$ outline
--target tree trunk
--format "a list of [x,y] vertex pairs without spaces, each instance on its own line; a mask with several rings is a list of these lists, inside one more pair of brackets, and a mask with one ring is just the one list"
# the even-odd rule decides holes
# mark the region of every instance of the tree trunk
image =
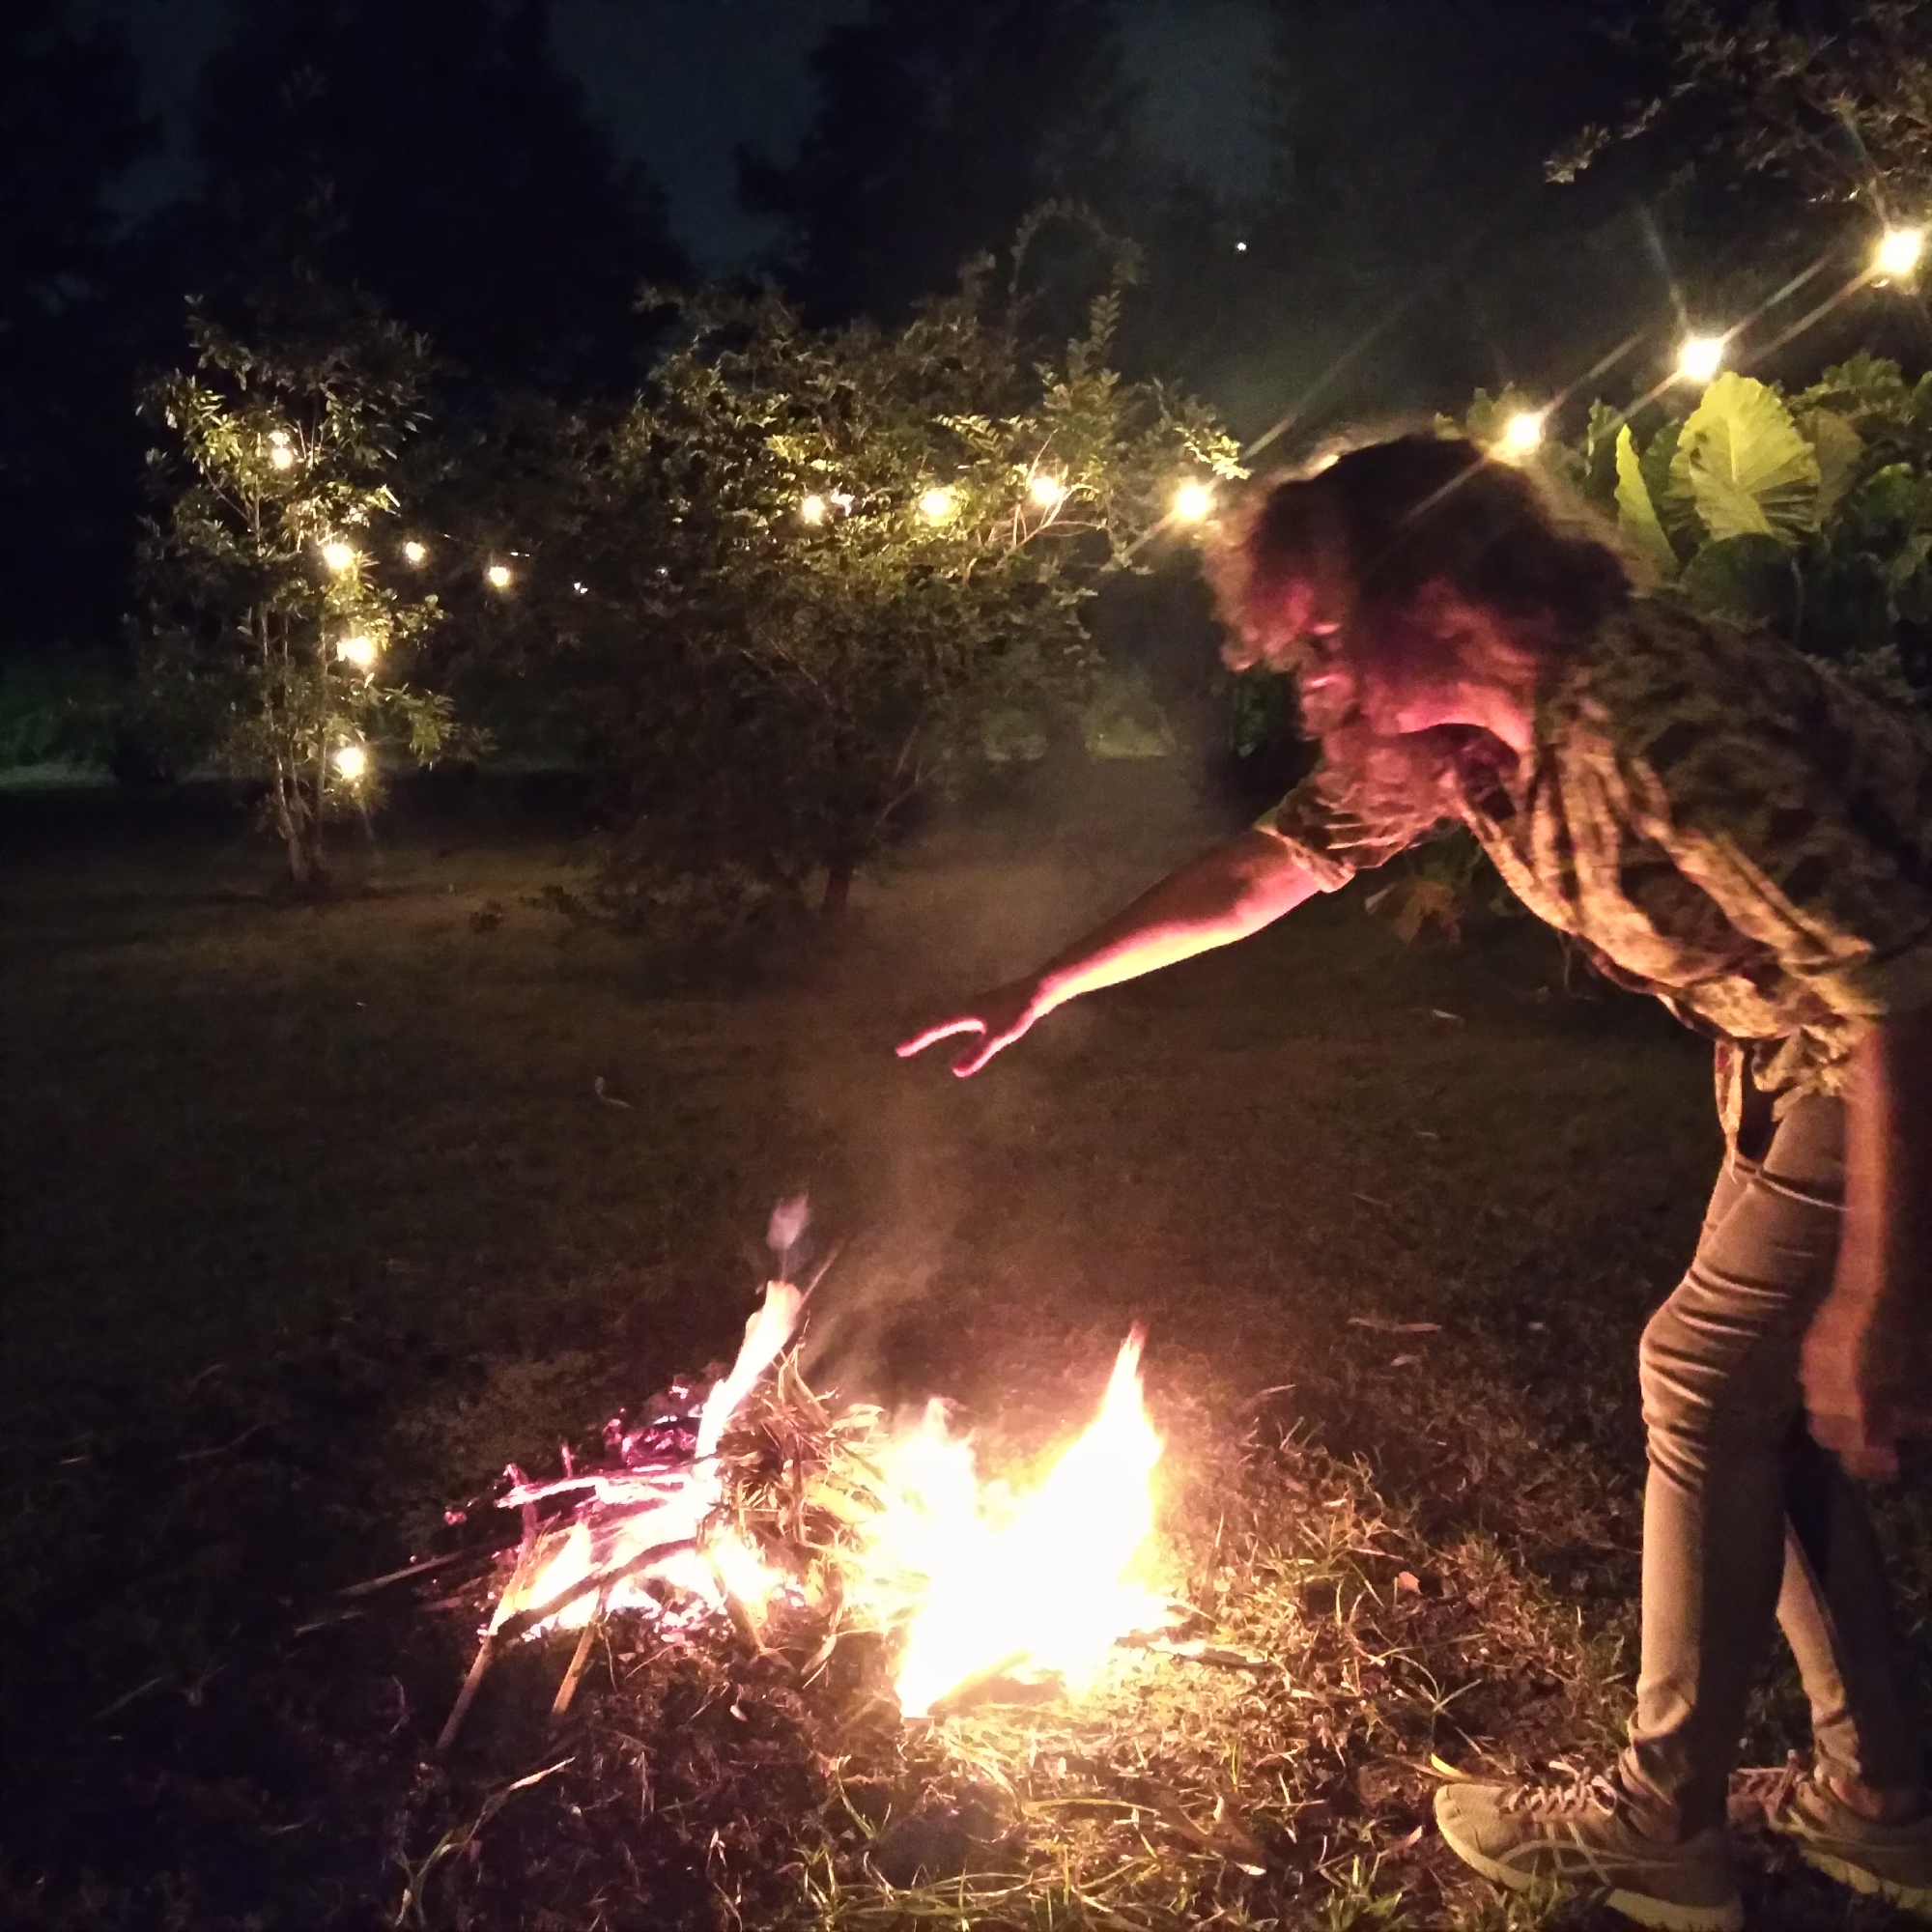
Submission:
[[291,884],[298,894],[311,899],[323,896],[328,888],[328,874],[322,847],[322,831],[319,813],[309,810],[301,796],[298,779],[285,770],[277,770],[273,790],[272,815],[285,848]]
[[845,914],[856,870],[856,863],[846,857],[832,861],[828,868],[820,909],[821,920],[837,923]]

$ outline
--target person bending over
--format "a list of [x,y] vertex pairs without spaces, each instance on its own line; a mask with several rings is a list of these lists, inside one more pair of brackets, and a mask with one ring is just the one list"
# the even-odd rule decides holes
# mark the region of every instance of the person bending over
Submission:
[[1932,1822],[1878,1547],[1852,1476],[1890,1473],[1899,1437],[1926,1427],[1912,1353],[1932,1302],[1932,767],[1916,730],[1781,642],[1638,593],[1619,554],[1529,477],[1461,440],[1412,435],[1365,445],[1263,490],[1214,565],[1232,666],[1295,676],[1318,768],[1251,829],[1193,860],[1034,973],[952,1012],[898,1047],[902,1057],[963,1037],[953,1072],[970,1076],[1066,1001],[1244,937],[1451,822],[1468,827],[1516,895],[1620,983],[1649,991],[1714,1041],[1725,1154],[1690,1270],[1644,1328],[1638,1359],[1649,1464],[1643,1523],[1640,1673],[1627,1749],[1598,1776],[1548,1785],[1445,1784],[1435,1802],[1445,1840],[1469,1865],[1514,1889],[1554,1880],[1597,1890],[1643,1924],[1700,1932],[1744,1922],[1722,1828],[1748,1692],[1775,1620],[1794,1650],[1811,1708],[1810,1768],[1758,1793],[1763,1820],[1832,1876],[1912,1908],[1932,1909]]

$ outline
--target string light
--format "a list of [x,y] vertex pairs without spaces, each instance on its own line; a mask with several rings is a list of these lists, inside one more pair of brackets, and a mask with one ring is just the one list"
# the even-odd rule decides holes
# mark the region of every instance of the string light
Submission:
[[1033,501],[1043,509],[1050,510],[1057,508],[1067,495],[1067,486],[1056,477],[1043,472],[1033,475],[1027,490]]
[[1707,384],[1714,380],[1722,366],[1727,339],[1720,335],[1692,335],[1680,345],[1675,374],[1682,380],[1698,384]]
[[1925,238],[1923,230],[1910,228],[1893,228],[1887,231],[1880,239],[1873,255],[1873,270],[1880,275],[1897,278],[1909,276],[1917,268],[1923,252]]
[[367,752],[363,746],[351,742],[338,746],[332,753],[332,762],[338,775],[351,785],[358,784],[367,774],[369,762]]
[[365,671],[372,670],[378,654],[375,641],[365,635],[355,635],[338,639],[335,647],[336,658]]
[[1508,456],[1525,456],[1538,447],[1543,440],[1547,412],[1524,411],[1514,413],[1504,425],[1498,445],[1499,451]]
[[340,539],[333,539],[324,544],[321,549],[322,558],[330,571],[339,574],[346,572],[352,568],[356,560],[356,554],[348,543]]
[[1189,479],[1179,484],[1174,494],[1171,506],[1173,516],[1181,523],[1196,523],[1202,521],[1210,513],[1213,505],[1213,493],[1208,485],[1197,479]]
[[403,544],[403,554],[406,560],[411,566],[420,566],[426,559],[428,554],[426,546],[418,540],[412,539]]
[[487,583],[493,588],[499,591],[507,589],[513,582],[513,574],[505,564],[494,563],[488,566],[484,574]]
[[952,512],[954,505],[954,493],[949,487],[937,486],[923,493],[919,501],[919,509],[927,520],[936,523],[945,521]]
[[828,507],[825,497],[812,493],[802,499],[799,506],[799,515],[804,522],[810,525],[817,525],[823,522]]

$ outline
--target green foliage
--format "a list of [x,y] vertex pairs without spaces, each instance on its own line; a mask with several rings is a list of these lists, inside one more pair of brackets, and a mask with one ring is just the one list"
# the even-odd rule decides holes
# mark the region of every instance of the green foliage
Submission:
[[411,657],[439,616],[436,599],[399,590],[410,573],[390,478],[402,441],[418,427],[424,346],[393,326],[365,319],[331,329],[325,345],[248,346],[191,310],[195,367],[161,378],[146,395],[145,412],[171,433],[173,447],[149,459],[161,506],[140,549],[146,606],[135,634],[154,724],[177,758],[205,757],[227,772],[267,781],[265,815],[283,840],[294,885],[314,892],[327,882],[322,828],[327,818],[367,808],[389,754],[426,762],[451,744],[454,729],[448,700],[399,681]]
[[[1829,370],[1798,397],[1731,371],[1717,377],[1683,417],[1662,418],[1653,409],[1634,422],[1601,401],[1592,404],[1580,443],[1546,445],[1536,458],[1574,484],[1615,523],[1629,555],[1662,591],[1707,612],[1768,627],[1888,705],[1923,710],[1932,700],[1932,375],[1909,384],[1889,360],[1861,354]],[[1465,912],[1495,883],[1472,843],[1459,839],[1433,847],[1368,902],[1406,942],[1435,927],[1453,943],[1462,936]],[[1497,445],[1520,399],[1478,392],[1463,424],[1441,417],[1443,429]]]
[[994,744],[997,756],[1074,717],[1095,662],[1083,612],[1101,572],[1122,566],[1165,515],[1179,477],[1236,474],[1233,444],[1202,408],[1119,376],[1108,362],[1122,297],[1120,276],[1089,307],[1082,332],[1053,360],[1033,359],[1011,299],[993,296],[984,263],[950,298],[928,304],[901,328],[811,329],[778,295],[677,300],[683,333],[634,408],[574,454],[580,483],[540,554],[529,591],[527,639],[583,753],[621,781],[624,807],[614,880],[628,901],[662,901],[670,877],[735,879],[734,899],[799,891],[818,873],[833,908],[912,797]]
[[1817,384],[1789,400],[1776,387],[1731,372],[1718,378],[1682,420],[1621,425],[1615,440],[1615,484],[1605,492],[1586,455],[1586,488],[1614,515],[1627,545],[1658,580],[1696,608],[1764,625],[1889,698],[1932,693],[1932,378],[1909,384],[1890,361],[1861,355],[1826,372]]

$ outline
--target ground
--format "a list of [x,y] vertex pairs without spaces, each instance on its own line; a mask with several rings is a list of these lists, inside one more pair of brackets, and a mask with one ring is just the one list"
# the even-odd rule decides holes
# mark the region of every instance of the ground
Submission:
[[[1705,1051],[1650,1005],[1564,980],[1555,945],[1530,924],[1487,921],[1462,947],[1402,946],[1348,893],[1233,951],[1068,1009],[972,1083],[889,1051],[938,1002],[1023,967],[1227,821],[1156,762],[940,817],[856,902],[836,943],[782,929],[727,957],[591,927],[560,911],[585,850],[555,803],[508,788],[406,798],[347,848],[353,891],[316,911],[281,899],[268,853],[223,799],[12,798],[5,894],[7,1780],[0,1916],[28,1926],[721,1923],[894,1924],[930,1915],[987,1923],[1520,1925],[1417,1829],[1437,1775],[1604,1751],[1627,1705],[1640,1466],[1634,1338],[1688,1254],[1718,1152]],[[483,1728],[454,1770],[429,1756],[474,1623],[416,1606],[339,1625],[339,1588],[406,1561],[511,1458],[540,1466],[621,1404],[728,1350],[754,1295],[772,1201],[804,1185],[838,1255],[822,1290],[805,1365],[817,1384],[892,1403],[946,1392],[1004,1453],[1037,1447],[1088,1409],[1128,1323],[1148,1321],[1150,1406],[1168,1438],[1163,1524],[1173,1564],[1226,1636],[1287,1662],[1264,1682],[1136,1662],[1096,1708],[963,1721],[953,1744],[984,1759],[1013,1889],[827,1890],[847,1842],[893,1820],[863,1801],[796,1868],[727,1833],[651,1907],[562,1878],[532,1845],[550,1832],[605,1860],[588,1743],[574,1773],[519,1794],[516,1727]],[[1747,1881],[1763,1925],[1861,1925],[1829,1886],[1754,1856]],[[1926,1654],[1932,1514],[1889,1501],[1915,1656]],[[1027,1822],[1124,1790],[1139,1852]],[[1789,1686],[1770,1688],[1750,1743],[1760,1756],[1797,1738]],[[582,1719],[607,1738],[631,1652]],[[934,1773],[930,1741],[890,1745],[896,1776]],[[671,1723],[679,1687],[631,1699]],[[796,1802],[828,1804],[820,1762]]]

